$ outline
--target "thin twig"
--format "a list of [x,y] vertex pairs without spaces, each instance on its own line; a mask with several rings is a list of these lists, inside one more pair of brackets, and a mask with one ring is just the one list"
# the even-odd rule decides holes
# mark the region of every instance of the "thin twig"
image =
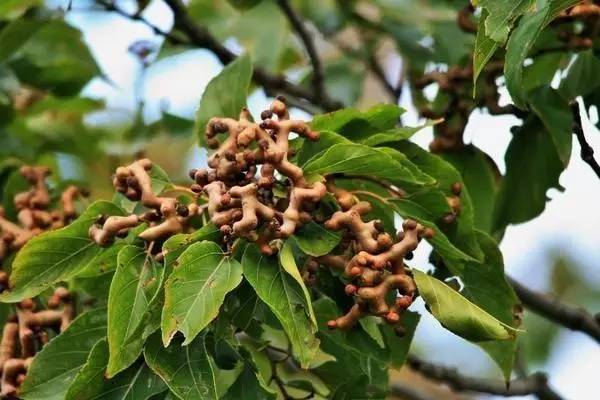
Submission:
[[324,94],[325,90],[324,85],[324,73],[322,63],[318,53],[313,39],[307,30],[303,22],[293,9],[288,0],[278,0],[277,3],[285,15],[302,42],[308,54],[313,69],[312,80],[315,93],[319,97]]
[[[452,390],[460,392],[475,392],[491,394],[508,397],[515,396],[535,395],[541,400],[562,400],[561,396],[549,387],[546,374],[540,373],[535,373],[526,378],[521,378],[513,380],[506,384],[505,382],[478,378],[464,375],[460,373],[455,369],[426,362],[412,355],[408,359],[408,365],[413,369],[429,379],[448,385]],[[392,393],[394,393],[394,386],[392,386]]]
[[97,4],[103,7],[108,11],[114,12],[119,15],[133,21],[138,21],[142,23],[151,29],[157,35],[162,36],[174,44],[183,45],[189,45],[190,43],[184,39],[163,30],[146,19],[138,13],[134,14],[130,14],[125,11],[117,6],[114,1],[106,0],[96,0]]
[[[165,0],[167,4],[173,12],[176,24],[188,37],[191,44],[200,48],[204,48],[212,51],[223,64],[229,64],[237,58],[236,54],[219,42],[205,27],[198,24],[189,16],[185,6],[181,0]],[[343,107],[343,103],[339,101],[332,99],[325,94],[318,96],[313,90],[290,82],[282,75],[278,75],[272,74],[259,67],[254,67],[253,78],[259,84],[272,90],[282,92],[296,97],[305,99],[327,111],[331,111],[339,109]]]
[[511,278],[507,276],[508,281],[513,287],[517,295],[522,302],[524,306],[543,317],[572,330],[585,333],[600,343],[600,322],[584,309],[571,306],[561,302],[554,298],[544,294],[536,292],[528,288]]
[[582,126],[579,103],[576,100],[570,103],[573,118],[573,122],[572,129],[577,138],[581,148],[581,156],[582,160],[588,164],[600,179],[600,166],[594,157],[594,151],[593,149],[586,140]]

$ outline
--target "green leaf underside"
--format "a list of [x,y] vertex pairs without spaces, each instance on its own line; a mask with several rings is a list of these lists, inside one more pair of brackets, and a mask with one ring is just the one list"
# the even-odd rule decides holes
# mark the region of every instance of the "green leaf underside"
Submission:
[[283,268],[298,284],[301,287],[307,306],[308,315],[315,326],[317,326],[316,318],[313,309],[310,294],[302,278],[294,257],[292,246],[290,241],[286,241],[278,254],[279,256],[279,263]]
[[248,245],[244,253],[242,263],[245,277],[254,289],[261,300],[268,305],[282,325],[291,343],[293,352],[303,368],[307,367],[316,354],[318,349],[319,341],[315,336],[316,329],[305,311],[307,305],[301,290],[293,279],[280,268],[275,257],[268,257],[261,254],[256,245]]
[[81,368],[85,365],[89,353],[95,344],[106,336],[106,308],[86,312],[75,319],[65,331],[51,341],[38,353],[29,369],[25,381],[21,387],[20,397],[26,400],[59,400],[63,399],[71,383]]
[[277,398],[276,394],[269,391],[261,384],[256,374],[251,368],[252,367],[246,365],[234,383],[229,388],[221,400],[237,400],[241,399],[254,400],[273,400]]
[[203,93],[198,110],[196,114],[196,131],[199,142],[201,146],[206,145],[205,140],[205,131],[207,123],[213,116],[237,118],[242,108],[246,106],[246,100],[252,74],[252,66],[249,55],[245,55],[236,59],[236,60],[228,65],[214,78],[209,83]]
[[108,362],[109,348],[106,340],[100,340],[93,348],[89,355],[86,363],[77,374],[70,386],[64,400],[145,400],[165,391],[167,387],[161,378],[157,375],[143,362],[139,362],[111,379],[106,379],[104,375]]
[[504,340],[514,338],[517,330],[497,319],[444,283],[429,275],[417,270],[413,270],[413,275],[420,294],[437,320],[446,328],[459,336],[471,341]]
[[[502,255],[495,240],[490,236],[478,230],[478,239],[481,247],[485,254],[485,260],[481,263],[466,263],[460,277],[464,285],[462,293],[466,297],[505,324],[518,329],[515,313],[518,308],[519,301],[512,287],[505,278]],[[476,343],[498,364],[506,381],[510,380],[517,344],[516,338],[508,340],[489,341]]]
[[215,373],[204,343],[204,337],[200,336],[187,346],[182,346],[179,339],[174,340],[169,347],[165,348],[158,333],[150,337],[144,349],[144,358],[151,369],[162,378],[172,392],[182,400],[218,400],[215,378]]
[[415,202],[403,199],[393,199],[388,202],[393,206],[395,211],[404,218],[414,219],[423,225],[434,230],[434,235],[432,239],[428,239],[428,241],[440,255],[446,260],[452,262],[453,260],[458,261],[477,261],[475,258],[467,254],[455,246],[433,221],[431,220],[433,216],[424,208]]
[[557,152],[564,166],[568,165],[571,154],[572,144],[572,115],[567,101],[561,97],[558,91],[550,87],[545,86],[536,89],[529,93],[529,99],[532,110],[539,118],[549,132]]
[[158,294],[162,281],[163,267],[155,261],[154,257],[143,248],[129,245],[123,248],[119,253],[117,260],[118,265],[109,290],[108,307],[108,340],[110,355],[107,370],[107,377],[111,377],[130,366],[141,354],[145,338],[138,332],[138,326],[144,322],[152,302]]
[[72,277],[108,250],[99,246],[89,237],[88,230],[100,215],[123,215],[122,210],[110,202],[104,201],[97,201],[91,205],[77,220],[67,227],[57,230],[44,233],[31,239],[19,252],[13,263],[13,270],[9,281],[10,291],[0,294],[0,301],[15,302],[38,294],[56,282],[63,281]]
[[532,7],[532,0],[478,0],[478,4],[486,10],[488,15],[485,21],[485,34],[490,38],[496,42],[505,43],[514,20],[524,13],[528,8]]
[[240,284],[242,277],[242,268],[239,262],[223,253],[219,246],[213,242],[205,241],[191,245],[178,257],[174,270],[165,283],[165,304],[163,309],[161,325],[163,343],[167,346],[178,330],[184,334],[185,338],[184,346],[192,342],[195,338],[217,315],[226,295]]
[[565,9],[578,3],[580,0],[555,0],[553,1],[548,1],[544,7],[525,14],[521,19],[518,25],[511,34],[506,46],[506,54],[504,68],[507,88],[516,106],[520,108],[526,108],[526,97],[523,91],[523,64],[529,53],[544,27],[548,24]]
[[488,14],[484,8],[481,13],[478,24],[477,33],[473,57],[473,96],[475,96],[476,90],[476,85],[478,77],[494,54],[499,46],[498,42],[495,41],[486,35],[485,30],[485,24]]
[[509,224],[523,223],[537,216],[545,209],[548,190],[553,187],[560,190],[559,177],[564,167],[558,155],[550,134],[545,128],[539,119],[533,117],[525,121],[524,125],[514,134],[505,155],[506,165],[506,173],[501,183],[496,202],[494,225],[494,232],[501,230]]

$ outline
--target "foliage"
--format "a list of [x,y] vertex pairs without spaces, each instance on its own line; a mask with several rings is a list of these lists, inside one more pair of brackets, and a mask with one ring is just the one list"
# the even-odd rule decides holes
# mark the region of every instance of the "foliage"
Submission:
[[[562,191],[559,180],[571,158],[573,116],[569,103],[579,98],[584,111],[600,105],[600,56],[597,39],[598,7],[594,2],[570,0],[516,1],[429,1],[416,7],[410,2],[374,1],[362,8],[353,2],[301,0],[291,2],[270,0],[165,2],[177,15],[172,31],[153,30],[166,37],[155,57],[132,50],[144,72],[194,46],[210,49],[225,66],[204,89],[194,120],[162,110],[157,121],[145,122],[142,100],[124,124],[113,124],[110,105],[84,95],[91,80],[106,78],[80,30],[70,23],[67,10],[49,9],[41,1],[6,1],[0,4],[0,241],[2,319],[25,310],[28,301],[49,309],[51,288],[66,285],[76,298],[78,317],[62,332],[49,331],[50,339],[28,364],[21,386],[3,394],[26,399],[170,399],[383,398],[391,391],[387,371],[404,366],[421,314],[405,310],[417,297],[443,328],[482,348],[510,381],[519,337],[528,335],[521,325],[521,303],[505,276],[499,244],[508,225],[529,221],[543,213],[551,187]],[[231,203],[231,186],[216,206],[207,187],[216,182],[269,179],[266,163],[278,171],[253,199],[233,195],[245,212],[257,202],[286,204],[272,220],[279,226],[287,218],[298,224],[289,235],[274,235],[265,243],[255,240],[273,227],[259,217],[251,230],[236,228],[240,218],[217,224],[213,216]],[[20,167],[30,164],[47,165],[56,171],[44,181],[52,200],[40,210],[50,213],[68,184],[91,187],[95,201],[77,200],[78,217],[64,227],[29,227],[19,196],[37,188]],[[269,138],[249,142],[238,152],[221,152],[234,139],[259,128],[277,135],[269,123],[287,121],[287,109],[296,106],[314,116],[285,145],[277,161],[265,158],[255,179],[256,168],[219,175],[219,168],[246,163],[235,154],[260,154]],[[478,108],[492,115],[512,115],[519,120],[505,154],[506,170],[503,175],[486,152],[464,141],[463,134],[471,113]],[[379,287],[364,281],[367,262],[352,264],[361,253],[378,260],[400,243],[401,254],[372,270],[387,270],[406,279],[381,297],[385,310],[360,299],[361,290]],[[187,149],[192,140],[208,151],[213,180],[192,172],[193,184],[182,180],[183,154],[172,156],[159,140]],[[403,61],[401,83],[391,83],[377,56],[389,41]],[[283,92],[255,125],[246,108],[250,96],[261,86],[270,97]],[[143,164],[129,163],[135,152],[145,148],[162,154],[169,174],[153,163],[145,175],[132,172]],[[118,2],[90,1],[90,6],[149,24],[143,0],[137,13],[119,8]],[[425,122],[415,127],[401,125],[404,110],[397,106],[404,89],[410,89],[411,103]],[[371,75],[376,77],[391,103],[364,108]],[[321,196],[294,209],[293,188],[313,189],[326,186]],[[317,62],[303,31],[309,23],[309,35],[335,49]],[[410,260],[421,238],[431,246],[430,265],[412,265]],[[434,131],[429,152],[410,140],[421,128]],[[302,171],[299,179],[279,169],[282,158]],[[379,246],[369,252],[356,233],[361,229]],[[114,175],[115,194],[108,194],[109,173],[124,160],[129,160]],[[21,246],[14,245],[14,230],[30,234]],[[513,103],[504,106],[498,99],[505,88]],[[239,56],[221,43],[234,43],[244,51]],[[90,116],[106,114],[105,123],[90,123]],[[329,222],[344,215],[354,221],[336,225]],[[368,211],[358,211],[359,201],[369,203]],[[300,22],[300,28],[285,9],[289,7]],[[347,32],[358,41],[359,47],[348,42]],[[272,200],[258,199],[267,191]],[[352,197],[347,208],[342,196]],[[403,232],[395,233],[402,220]]]

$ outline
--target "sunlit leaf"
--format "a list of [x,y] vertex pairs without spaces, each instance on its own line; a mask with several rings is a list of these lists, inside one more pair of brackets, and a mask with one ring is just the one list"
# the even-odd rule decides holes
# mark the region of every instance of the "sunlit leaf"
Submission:
[[242,279],[242,268],[238,261],[223,252],[217,244],[213,242],[204,241],[190,246],[181,254],[175,263],[174,269],[165,284],[165,304],[163,309],[161,326],[163,342],[168,345],[177,331],[182,332],[185,337],[184,345],[188,345],[217,315],[226,295],[238,286]]

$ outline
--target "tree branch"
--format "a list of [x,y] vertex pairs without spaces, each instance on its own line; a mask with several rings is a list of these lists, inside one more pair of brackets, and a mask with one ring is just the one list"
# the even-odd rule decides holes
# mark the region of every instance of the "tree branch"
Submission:
[[150,22],[143,17],[139,13],[134,14],[130,14],[118,7],[116,5],[113,1],[105,0],[96,0],[96,3],[101,6],[108,11],[114,12],[119,15],[133,21],[138,21],[151,28],[153,32],[157,35],[162,36],[174,44],[185,45],[189,45],[190,43],[182,38],[181,38],[163,30]]
[[398,397],[407,400],[433,400],[432,396],[428,396],[421,390],[415,389],[414,387],[410,386],[403,382],[397,382],[390,385],[390,393],[394,398]]
[[312,81],[315,94],[320,97],[325,93],[324,82],[324,74],[323,67],[314,42],[301,19],[295,12],[291,6],[288,0],[278,0],[277,2],[279,6],[304,45],[309,57],[313,70]]
[[[513,380],[506,384],[501,381],[497,381],[472,377],[461,374],[455,369],[426,362],[412,355],[408,359],[407,364],[414,370],[420,373],[427,378],[448,385],[452,390],[460,392],[475,392],[491,394],[508,397],[514,396],[535,395],[541,400],[562,400],[561,396],[555,392],[549,387],[546,374],[540,373],[535,373],[526,378],[521,378]],[[392,386],[392,393],[394,393],[394,386]]]
[[[174,14],[176,24],[188,37],[190,42],[195,46],[211,50],[224,65],[228,64],[238,57],[223,45],[204,27],[195,23],[195,22],[188,14],[185,5],[179,0],[165,0],[167,4],[171,9]],[[331,111],[342,108],[343,104],[336,100],[330,98],[324,93],[320,96],[313,91],[305,87],[291,83],[282,75],[274,75],[259,67],[254,67],[253,79],[259,84],[271,90],[285,93],[300,98],[304,99],[322,108],[327,111]]]
[[525,306],[532,311],[556,323],[575,331],[579,331],[587,334],[598,342],[600,342],[600,323],[589,313],[583,309],[570,306],[561,302],[556,299],[544,294],[536,292],[528,288],[511,278],[507,276],[508,281],[513,287],[517,295]]
[[583,129],[581,120],[579,103],[576,100],[570,103],[573,119],[573,124],[572,129],[577,138],[581,148],[581,156],[582,160],[588,164],[600,179],[600,166],[594,157],[594,152],[593,148],[589,145],[585,137]]

